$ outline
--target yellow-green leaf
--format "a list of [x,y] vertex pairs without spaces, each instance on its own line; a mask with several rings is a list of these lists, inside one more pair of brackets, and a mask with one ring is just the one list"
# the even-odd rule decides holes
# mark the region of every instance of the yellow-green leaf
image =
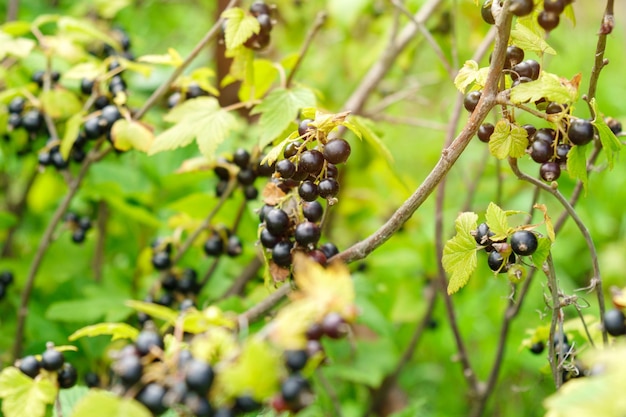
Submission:
[[24,38],[13,38],[5,33],[0,33],[0,59],[4,59],[8,55],[12,55],[21,58],[28,56],[36,44],[33,40]]
[[31,29],[31,23],[27,21],[11,21],[7,22],[0,26],[0,30],[3,32],[13,36],[22,36],[30,33]]
[[82,119],[84,114],[82,111],[75,114],[68,119],[65,125],[65,131],[61,142],[60,149],[61,154],[64,160],[68,160],[71,150],[80,132],[80,128],[82,123]]
[[543,237],[538,237],[538,246],[536,250],[532,255],[532,259],[533,263],[537,269],[542,270],[543,265],[550,253],[552,243],[549,238]]
[[466,285],[477,266],[476,242],[471,232],[477,228],[477,222],[478,216],[472,212],[463,212],[456,220],[455,225],[457,234],[445,243],[442,264],[446,272],[451,276],[448,285],[448,294],[453,294]]
[[132,0],[91,0],[96,8],[98,15],[106,19],[111,19],[115,17],[120,10],[127,7],[133,3]]
[[94,79],[98,76],[104,73],[104,68],[100,65],[94,62],[87,62],[78,64],[72,67],[68,70],[63,73],[62,76],[65,79],[77,79],[79,80],[85,78],[90,79]]
[[142,123],[137,121],[131,121],[124,119],[118,119],[113,125],[111,129],[111,138],[116,149],[124,151],[131,149],[136,149],[144,152],[148,152],[154,140],[154,135],[152,131]]
[[42,92],[39,98],[40,98],[44,110],[48,115],[54,119],[64,120],[69,118],[82,110],[82,104],[76,95],[72,92],[62,87],[56,87],[50,90]]
[[509,226],[506,212],[494,203],[490,202],[486,211],[486,222],[490,230],[496,234],[490,238],[495,241],[503,239],[508,235]]
[[11,366],[2,370],[0,374],[0,398],[2,398],[2,412],[5,417],[43,417],[46,413],[47,406],[53,404],[59,389],[52,381],[46,378],[33,379],[25,375],[17,368]]
[[529,102],[534,102],[544,98],[548,101],[553,101],[564,104],[576,102],[578,95],[578,89],[566,80],[563,80],[554,74],[543,72],[538,80],[519,84],[511,89],[510,98],[511,102],[519,104]]
[[612,169],[617,155],[621,149],[622,145],[618,138],[615,135],[608,126],[599,111],[595,98],[590,101],[590,104],[596,117],[592,123],[598,131],[599,137],[603,148],[606,153],[609,169]]
[[350,115],[346,120],[346,122],[339,123],[347,127],[358,136],[364,138],[368,144],[372,147],[377,154],[383,157],[390,166],[393,165],[394,159],[391,153],[377,133],[373,130],[372,122],[368,119],[360,116]]
[[119,42],[107,34],[100,30],[91,22],[87,20],[82,20],[67,16],[63,16],[58,21],[59,30],[60,29],[65,32],[72,32],[86,35],[96,40],[99,40],[119,50],[121,49]]
[[545,53],[555,55],[556,51],[545,41],[544,37],[539,34],[534,32],[526,26],[517,22],[514,29],[511,32],[511,43],[526,51],[536,52],[540,54]]
[[90,326],[84,327],[76,331],[68,337],[68,341],[73,341],[83,337],[92,337],[104,335],[110,335],[113,341],[120,339],[126,339],[135,340],[139,332],[137,329],[125,323],[100,323]]
[[143,62],[151,64],[155,64],[168,65],[176,67],[180,66],[182,64],[183,60],[179,53],[173,48],[168,48],[168,53],[160,55],[146,55],[142,56],[137,59],[138,62]]
[[587,166],[586,153],[587,145],[583,146],[572,146],[568,153],[567,162],[567,170],[570,176],[571,177],[581,181],[585,189],[586,189],[588,179],[587,170]]
[[233,49],[242,45],[254,34],[258,34],[260,30],[260,25],[257,19],[240,8],[235,7],[225,10],[222,14],[222,18],[226,19],[225,38],[226,49]]
[[116,417],[152,417],[152,413],[148,409],[138,402],[133,399],[119,397],[109,392],[92,388],[76,405],[70,417],[93,417],[97,416]]
[[146,313],[148,315],[154,318],[160,319],[173,324],[178,317],[178,312],[174,310],[164,306],[152,303],[135,300],[130,300],[126,302],[126,305],[140,312]]
[[553,223],[551,217],[549,216],[547,206],[543,204],[536,204],[532,207],[543,212],[544,217],[544,221],[547,231],[548,237],[552,243],[553,242],[554,242],[556,238]]
[[489,149],[492,155],[501,160],[509,157],[516,158],[522,157],[525,153],[528,143],[527,133],[525,129],[516,125],[511,124],[508,120],[502,119],[496,123],[495,129],[489,140]]

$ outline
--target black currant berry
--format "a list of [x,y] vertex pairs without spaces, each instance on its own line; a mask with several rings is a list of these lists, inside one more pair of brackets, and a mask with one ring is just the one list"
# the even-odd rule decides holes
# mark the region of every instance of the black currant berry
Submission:
[[612,309],[606,311],[604,315],[604,327],[608,333],[612,336],[620,336],[626,334],[626,324],[625,322],[626,318],[624,314],[621,310],[616,309]]
[[545,110],[546,114],[556,114],[561,113],[567,110],[568,106],[555,102],[550,102],[546,108]]
[[292,259],[291,251],[293,244],[289,241],[280,241],[273,247],[272,252],[272,258],[275,263],[280,266],[287,267],[291,265]]
[[548,32],[556,28],[559,24],[560,19],[559,14],[552,13],[545,10],[542,10],[539,14],[537,18],[538,23],[544,30]]
[[538,241],[536,235],[532,231],[524,230],[517,231],[511,236],[510,241],[511,248],[515,254],[522,256],[528,256],[533,254],[536,250],[538,246]]
[[473,112],[477,105],[481,97],[482,93],[479,91],[471,91],[465,95],[464,101],[464,105],[465,109],[471,113],[472,112]]
[[321,171],[323,167],[324,161],[324,155],[320,152],[316,150],[307,150],[302,153],[299,160],[298,169],[301,169],[306,172],[313,175],[318,175]]
[[318,186],[312,181],[303,181],[300,185],[298,189],[298,193],[301,198],[305,201],[310,202],[314,201],[318,197],[319,193],[318,190]]
[[492,244],[490,237],[494,235],[494,234],[488,227],[487,223],[480,223],[474,233],[474,238],[477,244],[483,246],[487,246]]
[[540,128],[542,129],[538,129],[534,135],[533,140],[535,141],[540,140],[548,143],[551,144],[553,143],[556,137],[556,133],[554,129],[548,128]]
[[528,124],[527,124],[522,126],[526,131],[527,132],[527,136],[529,140],[533,139],[535,134],[537,131],[537,130],[534,125]]
[[111,79],[109,83],[109,92],[114,96],[115,96],[120,93],[126,91],[127,86],[125,81],[124,80],[121,75],[116,75],[111,78]]
[[1,272],[0,273],[0,284],[7,286],[13,283],[14,279],[14,276],[12,272],[8,271],[3,271]]
[[266,228],[273,234],[277,236],[281,236],[286,232],[289,227],[289,218],[286,212],[278,208],[274,208],[268,212],[265,217]]
[[195,417],[214,417],[214,412],[213,408],[210,403],[205,396],[199,395],[194,392],[184,395],[184,404]]
[[542,164],[540,168],[540,176],[544,181],[549,182],[556,181],[560,176],[561,172],[560,165],[555,162],[547,162]]
[[81,81],[80,88],[81,92],[86,95],[90,95],[92,93],[95,82],[92,80],[85,78],[84,77]]
[[247,201],[250,201],[255,200],[258,198],[259,192],[257,188],[253,185],[246,185],[244,189],[244,196]]
[[219,234],[212,234],[205,242],[203,248],[206,255],[211,256],[220,256],[224,250],[224,246],[222,238]]
[[608,117],[607,119],[606,117],[606,122],[611,131],[616,135],[619,135],[622,131],[622,126],[621,122],[617,120],[610,117]]
[[60,369],[63,365],[65,361],[63,353],[53,348],[47,348],[42,354],[41,364],[42,368],[51,371],[56,371]]
[[91,372],[87,372],[84,376],[83,378],[86,386],[90,388],[94,388],[99,387],[101,383],[100,378],[97,373]]
[[139,333],[136,340],[135,344],[137,351],[141,356],[148,354],[152,348],[158,348],[162,350],[164,347],[163,340],[159,334],[155,331],[151,330],[144,330]]
[[261,404],[254,399],[254,398],[249,395],[243,395],[235,398],[235,409],[243,413],[249,413],[260,409]]
[[343,139],[337,138],[339,139],[333,139],[326,143],[323,150],[323,155],[326,160],[331,163],[336,164],[342,163],[347,160],[351,153],[351,148],[348,142]]
[[563,0],[544,0],[543,2],[543,6],[545,11],[557,14],[557,15],[562,13],[565,7],[565,1]]
[[485,143],[488,143],[492,134],[493,134],[495,130],[495,126],[493,124],[489,123],[483,123],[479,128],[477,134],[479,140]]
[[18,369],[23,373],[31,378],[35,378],[39,373],[41,367],[41,363],[37,360],[35,356],[30,355],[23,358],[19,361]]
[[100,110],[110,104],[109,98],[106,96],[102,95],[97,97],[94,102],[94,107],[96,110]]
[[18,97],[14,97],[9,103],[8,108],[8,110],[11,113],[21,114],[24,109],[24,107],[26,102],[24,98],[20,96],[16,96]]
[[562,164],[567,162],[567,158],[572,147],[568,144],[561,144],[557,146],[556,157],[556,161]]
[[[505,261],[502,255],[498,252],[494,250],[494,251],[490,252],[488,256],[488,265],[492,271],[502,273],[506,272],[506,268]],[[515,255],[511,254],[509,257],[508,263],[515,263]]]
[[69,163],[69,161],[64,159],[60,152],[58,150],[55,152],[50,151],[50,156],[51,164],[56,168],[59,170],[62,170],[68,167]]
[[84,124],[83,128],[85,133],[85,136],[90,139],[96,139],[100,137],[104,132],[99,118],[94,116],[87,119]]
[[260,26],[260,31],[259,35],[268,35],[272,28],[272,20],[269,14],[262,14],[257,16],[257,20]]
[[104,130],[109,130],[114,123],[122,117],[122,116],[117,106],[113,105],[108,105],[101,109],[101,114],[99,118],[99,123]]
[[281,177],[285,179],[292,178],[296,172],[296,168],[295,164],[288,159],[284,159],[277,162],[276,165],[276,172],[280,174]]
[[338,171],[337,167],[333,164],[331,163],[327,163],[326,165],[326,169],[325,174],[326,178],[337,178],[338,176]]
[[233,155],[233,161],[236,165],[242,169],[246,169],[248,166],[250,162],[250,153],[246,150],[242,148],[238,148]]
[[513,14],[519,17],[525,16],[529,14],[533,11],[534,5],[534,0],[511,0],[510,4],[509,9]]
[[291,142],[286,145],[283,151],[283,156],[286,158],[290,158],[296,155],[303,144],[303,142],[298,140],[298,141]]
[[263,162],[265,163],[260,163],[257,167],[257,174],[260,176],[265,177],[269,177],[274,173],[275,169],[276,161],[269,165],[268,161]]
[[143,366],[139,357],[135,354],[124,354],[113,366],[114,373],[118,375],[122,383],[126,386],[131,386],[138,382],[141,378],[143,370]]
[[339,192],[339,184],[337,180],[333,178],[327,178],[320,181],[318,185],[318,189],[319,195],[323,198],[329,199],[330,198],[334,198]]
[[318,242],[321,235],[321,231],[320,227],[316,224],[312,222],[307,221],[297,225],[295,231],[294,236],[297,243],[302,246],[314,245]]
[[326,315],[322,320],[321,325],[323,333],[328,337],[332,339],[337,339],[342,337],[346,335],[348,330],[346,322],[340,314],[335,312],[331,312]]
[[168,269],[171,265],[171,261],[170,254],[166,252],[157,252],[153,254],[151,261],[154,268],[158,270],[164,270]]
[[187,364],[185,372],[185,381],[189,389],[203,396],[207,393],[214,379],[214,373],[210,364],[196,359],[192,359]]
[[271,233],[266,229],[262,229],[260,235],[260,241],[263,247],[270,249],[274,247],[281,239],[281,238],[276,236]]
[[338,254],[339,252],[338,248],[333,243],[327,242],[320,246],[319,249],[323,252],[327,259],[329,259]]
[[268,5],[261,1],[255,1],[250,7],[250,12],[253,16],[257,17],[260,15],[264,14],[268,15],[272,12],[271,11]]
[[199,285],[197,281],[198,277],[196,271],[193,269],[187,268],[183,273],[177,283],[177,290],[181,293],[186,294],[191,293],[195,293],[199,292]]
[[191,83],[187,88],[185,96],[186,99],[192,99],[208,95],[208,92],[207,92],[200,87],[197,83]]
[[540,341],[533,344],[530,348],[530,350],[532,353],[537,355],[542,353],[544,351],[545,345],[544,343]]
[[481,8],[481,16],[483,20],[487,23],[491,25],[495,24],[495,19],[491,11],[491,7],[492,1],[490,0],[486,0]]
[[298,129],[298,133],[300,136],[304,136],[307,131],[312,128],[308,125],[314,121],[311,119],[303,119],[299,124]]
[[308,355],[306,350],[286,350],[285,353],[285,363],[288,369],[292,372],[296,372],[302,370],[305,366],[308,360]]
[[322,219],[323,213],[323,208],[321,204],[317,201],[313,201],[309,202],[304,202],[302,208],[304,217],[308,220],[312,222],[317,222]]
[[253,169],[247,168],[245,169],[241,169],[237,174],[237,178],[238,182],[242,185],[249,185],[253,184],[256,179],[257,175],[255,171]]
[[514,45],[511,45],[507,47],[505,66],[505,68],[511,68],[520,63],[524,60],[524,51],[520,48]]
[[551,144],[541,140],[536,140],[531,143],[530,149],[530,155],[533,160],[538,163],[543,163],[547,162],[552,158],[554,153]]
[[226,250],[227,255],[231,257],[235,257],[241,255],[243,251],[243,244],[240,238],[236,235],[232,235],[228,238]]
[[70,363],[65,363],[62,368],[58,372],[57,378],[60,388],[67,389],[73,387],[76,383],[78,379],[78,374],[76,369]]
[[569,140],[575,145],[585,145],[593,140],[594,134],[594,128],[590,121],[585,119],[572,119],[567,133]]
[[19,128],[22,124],[22,118],[19,114],[15,113],[10,113],[8,119],[7,124],[10,128],[15,129]]
[[86,237],[86,231],[80,228],[73,231],[72,234],[71,238],[73,242],[78,244],[83,243]]
[[157,383],[150,383],[143,388],[138,394],[136,399],[152,412],[153,414],[158,415],[166,411],[166,407],[163,403],[164,395],[165,397],[166,390],[163,386]]
[[22,121],[21,125],[29,132],[36,132],[42,128],[44,122],[42,113],[38,109],[34,109],[26,112],[22,117]]
[[181,98],[182,96],[180,92],[176,91],[167,97],[167,105],[170,109],[174,107],[179,103],[181,102]]
[[288,403],[293,403],[297,401],[303,389],[307,387],[308,383],[301,375],[297,374],[292,375],[282,382],[281,387],[281,395],[284,400]]

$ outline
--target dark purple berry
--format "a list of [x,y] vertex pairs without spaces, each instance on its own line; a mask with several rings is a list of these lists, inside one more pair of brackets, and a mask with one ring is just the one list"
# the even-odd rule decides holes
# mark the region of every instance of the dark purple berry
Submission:
[[298,169],[301,169],[308,173],[314,175],[318,175],[321,171],[323,167],[324,161],[324,157],[322,153],[316,150],[308,150],[301,153],[298,165]]
[[320,246],[319,249],[326,255],[327,259],[329,259],[338,254],[339,252],[338,248],[332,243],[328,242]]
[[604,327],[608,333],[612,336],[620,336],[626,334],[626,324],[625,322],[626,318],[624,314],[621,310],[615,309],[610,309],[605,312],[604,317]]
[[171,265],[171,261],[170,254],[166,252],[157,252],[153,254],[151,261],[154,268],[158,270],[164,270],[168,269]]
[[329,162],[333,164],[339,164],[345,162],[351,154],[351,148],[349,143],[343,139],[337,138],[338,139],[333,139],[327,142],[323,149],[323,155],[325,159]]
[[272,252],[272,258],[275,263],[280,266],[287,267],[291,265],[292,258],[291,251],[293,244],[289,241],[280,241],[273,247]]
[[514,45],[511,45],[507,47],[505,66],[505,68],[511,68],[520,63],[524,60],[524,51],[520,48]]
[[35,356],[30,355],[23,358],[19,361],[18,369],[23,373],[31,378],[35,378],[39,373],[41,367],[41,363],[37,360]]
[[510,4],[509,9],[513,14],[519,17],[525,16],[529,14],[533,11],[534,5],[534,0],[511,0]]
[[143,356],[147,355],[153,348],[158,348],[162,350],[164,347],[163,340],[160,335],[156,332],[152,330],[144,330],[139,333],[135,342],[135,345],[139,354]]
[[307,363],[308,357],[306,350],[286,350],[285,353],[285,363],[288,369],[292,372],[297,372],[303,369]]
[[559,24],[560,19],[559,14],[552,13],[545,10],[542,10],[539,14],[537,20],[539,24],[544,30],[548,32],[556,28]]
[[302,246],[315,245],[318,241],[321,235],[321,231],[320,227],[316,224],[312,222],[307,221],[297,225],[296,227],[294,236],[297,243]]
[[303,181],[300,185],[298,189],[298,193],[301,198],[305,201],[310,202],[314,201],[319,195],[318,186],[312,181]]
[[305,135],[305,133],[309,130],[313,128],[311,125],[311,127],[308,125],[314,121],[311,119],[305,119],[301,121],[298,127],[298,134],[301,136]]
[[64,363],[63,367],[58,371],[57,379],[59,384],[59,388],[66,389],[73,387],[76,383],[78,379],[78,374],[76,369],[72,365],[68,363]]
[[268,5],[261,1],[255,1],[250,7],[250,12],[253,16],[257,17],[260,15],[264,14],[268,15],[272,12],[271,11]]
[[528,256],[533,254],[536,250],[538,246],[538,241],[536,235],[532,231],[524,230],[521,230],[514,232],[510,239],[511,248],[515,254],[522,256]]
[[264,247],[270,249],[274,247],[281,239],[280,237],[274,235],[266,229],[265,228],[261,230],[260,237],[260,241],[263,246]]
[[572,119],[567,133],[569,140],[575,145],[585,145],[593,140],[594,134],[594,128],[590,121],[585,119]]
[[317,201],[313,201],[309,202],[304,202],[302,208],[304,217],[308,220],[312,222],[317,222],[322,219],[323,213],[323,208],[321,204]]
[[485,143],[488,143],[492,134],[493,134],[495,130],[495,126],[493,124],[489,123],[483,123],[479,128],[477,134],[479,140]]
[[152,412],[153,414],[158,415],[166,411],[166,407],[163,403],[164,395],[165,397],[166,390],[163,386],[157,383],[150,383],[143,388],[138,394],[136,399]]
[[20,96],[17,96],[12,99],[9,103],[8,107],[8,111],[11,113],[19,114],[23,112],[25,105],[26,102],[24,98]]
[[348,328],[346,323],[342,316],[338,313],[334,312],[329,312],[322,320],[321,326],[324,334],[328,337],[332,339],[339,339],[347,334]]
[[495,24],[495,19],[491,11],[491,7],[492,1],[490,0],[486,0],[481,8],[481,16],[483,20],[487,23],[491,25]]
[[563,0],[544,0],[543,3],[544,10],[547,12],[553,13],[558,15],[562,13],[565,7],[565,1]]
[[185,381],[189,389],[201,395],[206,395],[214,379],[214,373],[211,365],[203,361],[195,359],[191,359],[186,365],[185,376]]
[[530,350],[533,354],[537,355],[542,353],[544,351],[545,345],[543,342],[539,341],[531,345]]
[[216,257],[221,255],[224,251],[224,246],[222,238],[219,234],[212,234],[205,242],[203,248],[206,255]]
[[530,149],[530,155],[533,160],[538,163],[544,163],[549,161],[553,156],[553,149],[550,143],[540,140],[536,140],[531,143]]
[[268,212],[265,217],[266,228],[273,234],[277,236],[282,236],[286,232],[289,227],[290,222],[288,216],[285,211],[277,208],[274,208]]
[[542,164],[540,168],[540,176],[544,181],[549,182],[555,181],[559,178],[561,173],[561,169],[559,163],[553,162],[547,162]]
[[283,160],[276,162],[276,171],[281,177],[285,179],[292,178],[296,172],[296,168],[295,164],[288,159],[283,159]]
[[63,365],[65,361],[63,353],[53,348],[47,348],[42,354],[41,364],[42,368],[48,371],[56,371],[60,369]]
[[233,161],[238,167],[242,169],[246,169],[248,166],[250,162],[250,153],[246,150],[242,148],[238,148],[233,155]]
[[477,105],[481,97],[482,93],[479,91],[471,91],[465,95],[464,101],[464,105],[465,109],[471,113],[472,112],[473,112]]

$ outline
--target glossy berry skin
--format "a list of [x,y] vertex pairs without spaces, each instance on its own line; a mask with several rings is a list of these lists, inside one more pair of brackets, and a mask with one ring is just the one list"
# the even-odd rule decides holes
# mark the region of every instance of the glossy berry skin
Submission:
[[136,340],[135,344],[137,351],[141,356],[147,355],[153,348],[158,348],[162,350],[164,346],[163,340],[159,334],[154,331],[150,330],[144,330],[139,333]]
[[87,372],[84,376],[83,378],[86,386],[90,388],[99,387],[101,383],[100,378],[97,373],[91,372]]
[[533,254],[536,250],[538,246],[538,241],[536,235],[532,231],[524,230],[521,230],[514,232],[510,239],[511,248],[515,254],[522,256],[529,256]]
[[72,234],[71,238],[73,242],[78,244],[83,243],[86,237],[86,231],[83,229],[77,229],[72,232]]
[[545,110],[546,114],[556,114],[561,113],[567,110],[567,105],[565,105],[555,102],[550,102],[546,108]]
[[171,259],[169,253],[165,252],[157,252],[152,255],[151,261],[153,266],[156,270],[164,270],[168,269],[171,265]]
[[291,372],[296,372],[302,370],[305,366],[308,360],[308,355],[306,350],[286,350],[285,353],[285,364]]
[[268,5],[261,1],[256,1],[251,5],[249,10],[252,15],[256,17],[263,14],[270,15],[271,11]]
[[206,255],[211,256],[215,256],[213,257],[220,256],[224,251],[224,245],[221,236],[218,234],[214,234],[207,239],[203,245],[203,249]]
[[544,163],[549,161],[553,156],[553,149],[550,143],[540,140],[536,140],[531,143],[530,149],[530,155],[533,160],[538,163]]
[[321,230],[319,226],[315,223],[306,221],[297,225],[295,231],[295,239],[298,244],[302,246],[314,245],[318,242],[321,235]]
[[95,82],[92,80],[85,78],[84,77],[81,81],[80,86],[81,93],[86,94],[84,95],[89,95],[92,93]]
[[275,168],[277,173],[279,173],[281,177],[285,179],[292,178],[296,172],[296,168],[295,164],[288,159],[284,159],[277,162]]
[[510,11],[515,15],[519,17],[525,16],[529,14],[533,11],[534,5],[534,0],[511,0],[511,3],[509,7]]
[[553,143],[556,137],[556,133],[553,129],[549,128],[541,128],[536,131],[533,137],[534,142],[535,141],[540,140],[548,143],[551,144]]
[[565,7],[565,1],[563,0],[544,0],[543,2],[543,6],[545,11],[557,14],[561,14],[563,11]]
[[304,201],[309,202],[315,201],[319,194],[318,187],[313,181],[307,181],[303,181],[300,185],[298,189],[298,194]]
[[327,178],[320,181],[317,188],[319,193],[320,197],[325,198],[332,198],[336,196],[339,192],[339,184],[337,180],[333,178]]
[[136,399],[150,410],[153,414],[158,415],[166,411],[166,407],[164,406],[163,401],[166,391],[166,390],[162,385],[155,383],[150,383],[143,388],[138,394]]
[[199,394],[204,396],[210,388],[214,378],[214,373],[210,364],[196,359],[192,359],[187,364],[185,372],[185,382],[190,390],[194,391]]
[[536,342],[530,347],[530,351],[534,354],[536,355],[540,354],[544,351],[545,345],[543,342]]
[[42,353],[41,364],[42,368],[49,371],[56,371],[60,369],[63,365],[65,361],[63,353],[53,348],[48,348]]
[[492,244],[490,237],[494,235],[494,233],[490,231],[489,227],[488,227],[487,223],[482,223],[478,225],[478,226],[474,234],[474,238],[477,244],[483,246],[487,246]]
[[70,363],[65,363],[61,369],[59,370],[57,378],[60,388],[67,389],[73,387],[76,383],[78,379],[78,374],[76,369]]
[[295,374],[287,378],[281,385],[281,395],[287,403],[293,403],[297,401],[303,389],[307,387],[308,383],[301,375]]
[[233,155],[233,161],[236,165],[242,169],[243,169],[247,168],[250,162],[250,153],[246,150],[242,148],[238,148]]
[[308,130],[313,129],[312,125],[311,127],[308,125],[314,121],[311,119],[305,119],[300,122],[300,123],[298,127],[298,134],[301,136],[305,135],[305,134]]
[[277,236],[281,236],[288,230],[290,221],[288,216],[285,211],[277,208],[274,208],[268,212],[265,217],[266,228],[273,234]]
[[[501,273],[505,273],[507,269],[505,263],[503,256],[498,252],[494,250],[494,251],[490,252],[488,256],[488,265],[492,271]],[[512,253],[509,258],[509,263],[515,263],[515,257]]]
[[556,181],[560,176],[561,172],[560,165],[555,162],[547,162],[542,164],[540,168],[540,176],[544,181],[549,182]]
[[327,259],[329,259],[339,253],[339,252],[338,248],[332,243],[328,242],[320,246],[319,249],[326,255]]
[[471,113],[472,112],[473,112],[477,105],[481,97],[482,93],[479,91],[471,91],[465,95],[464,101],[464,105],[465,109]]
[[241,240],[238,236],[234,235],[230,236],[229,237],[227,243],[226,251],[227,255],[231,257],[235,257],[241,255],[243,251],[243,244]]
[[253,184],[256,179],[257,175],[254,170],[247,168],[239,171],[237,175],[237,179],[240,184],[245,185],[249,185]]
[[99,118],[99,123],[104,130],[109,130],[114,123],[118,120],[122,118],[122,116],[117,106],[111,104],[106,106],[101,110],[101,114]]
[[291,242],[287,241],[281,241],[276,244],[272,250],[272,259],[278,266],[287,267],[291,265],[292,259],[291,250],[293,246]]
[[121,357],[113,366],[113,370],[119,377],[122,383],[123,384],[128,387],[133,385],[138,382],[141,378],[143,370],[143,366],[139,357],[135,355],[128,354]]
[[487,23],[491,25],[495,24],[495,19],[491,11],[491,2],[487,0],[487,2],[486,0],[481,8],[481,16],[483,20]]
[[83,128],[85,133],[86,137],[90,139],[95,139],[100,137],[104,132],[100,123],[100,119],[97,117],[91,117],[85,121]]
[[573,119],[570,123],[567,133],[569,140],[575,145],[583,146],[592,141],[594,135],[594,128],[590,121],[583,119]]
[[248,395],[243,395],[235,398],[235,409],[241,412],[246,413],[252,412],[257,410],[261,408],[261,404],[252,397]]
[[286,145],[283,151],[283,156],[286,158],[290,158],[296,155],[303,144],[303,142],[299,140],[296,141],[292,142],[291,142]]
[[324,157],[322,153],[316,150],[309,150],[302,153],[300,157],[298,168],[303,170],[308,173],[313,175],[317,175],[322,171],[324,161]]
[[520,48],[514,45],[511,45],[507,47],[505,67],[511,68],[520,63],[524,60],[524,51]]
[[624,314],[621,310],[616,309],[612,309],[606,311],[604,315],[604,327],[608,333],[612,336],[620,336],[626,334],[626,324],[625,322],[626,318]]
[[305,202],[302,207],[303,214],[306,219],[312,222],[316,222],[320,221],[323,215],[324,210],[321,204],[317,201],[313,201],[309,202]]
[[323,150],[323,154],[325,159],[329,162],[335,164],[339,164],[345,162],[351,154],[351,148],[349,143],[343,139],[337,138],[338,139],[333,139],[326,143]]
[[18,368],[21,372],[30,377],[34,378],[38,375],[41,368],[41,363],[37,360],[35,356],[31,355],[21,358]]
[[495,126],[493,124],[489,123],[483,123],[479,128],[477,134],[478,137],[481,142],[488,143],[492,134],[493,134],[495,130]]
[[281,238],[272,234],[266,229],[262,229],[259,238],[261,243],[263,247],[270,249],[274,247],[281,239]]
[[539,77],[541,69],[540,70],[540,65],[537,61],[529,59],[521,62],[513,67],[514,74],[510,74],[512,78],[515,79],[515,76],[522,77],[527,77],[533,80],[537,80]]
[[22,113],[23,110],[26,102],[24,98],[19,96],[17,96],[12,99],[9,103],[8,107],[8,111],[11,113],[15,113],[17,114]]
[[34,109],[26,112],[22,117],[22,124],[21,122],[22,127],[29,132],[36,132],[43,127],[43,118],[42,113],[38,110]]
[[527,132],[527,136],[529,140],[533,139],[535,134],[537,131],[537,130],[534,125],[528,124],[527,124],[522,126],[526,131]]
[[329,312],[322,320],[321,325],[323,333],[328,337],[332,339],[337,339],[341,338],[347,334],[347,326],[342,316],[338,313],[334,312]]
[[540,26],[545,30],[549,32],[554,29],[559,25],[560,19],[560,15],[543,10],[539,14],[537,20]]

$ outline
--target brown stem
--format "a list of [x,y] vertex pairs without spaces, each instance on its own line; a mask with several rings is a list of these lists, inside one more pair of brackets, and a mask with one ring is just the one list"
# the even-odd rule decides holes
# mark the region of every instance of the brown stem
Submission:
[[8,22],[17,20],[18,11],[19,7],[19,0],[9,0],[7,4],[7,12],[6,21]]
[[306,54],[307,53],[314,38],[321,28],[325,22],[328,14],[324,11],[320,11],[317,15],[313,24],[306,36],[305,40],[301,48],[296,61],[285,82],[285,88],[289,88],[297,71],[302,63]]
[[246,284],[256,276],[259,270],[263,265],[263,261],[259,256],[255,256],[237,278],[224,294],[218,299],[222,300],[231,296],[235,296],[243,293]]
[[590,82],[587,96],[589,101],[590,100],[595,97],[597,88],[598,79],[602,70],[608,63],[604,58],[607,36],[612,31],[614,24],[614,0],[607,0],[606,6],[596,47],[594,64],[592,68],[592,72],[590,78]]

